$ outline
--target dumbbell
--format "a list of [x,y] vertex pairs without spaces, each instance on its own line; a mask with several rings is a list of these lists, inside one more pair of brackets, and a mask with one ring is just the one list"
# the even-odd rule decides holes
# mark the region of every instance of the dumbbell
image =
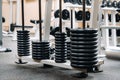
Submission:
[[118,12],[115,16],[116,18],[116,22],[119,22],[120,20],[120,14]]
[[113,1],[112,4],[113,7],[116,8],[118,7],[118,5],[117,1]]
[[86,0],[86,3],[89,7],[91,4],[91,0]]
[[120,12],[120,0],[117,5],[117,9],[118,8],[116,11]]
[[67,9],[63,9],[65,10],[62,10],[62,19],[65,20],[69,19],[70,18],[70,14],[68,10]]
[[[66,20],[70,18],[70,14],[68,10],[66,9],[65,8],[62,12],[62,19]],[[56,10],[54,13],[54,17],[57,18],[59,18],[59,10]]]
[[89,21],[90,19],[90,11],[86,11],[86,21]]
[[56,10],[54,13],[54,17],[57,18],[59,18],[59,10]]
[[120,2],[119,0],[117,7],[120,8]]
[[69,0],[64,0],[64,4],[65,3],[69,2]]
[[77,3],[80,5],[82,5],[82,0],[78,0]]
[[107,3],[107,7],[112,7],[112,3],[111,0],[108,0]]
[[82,16],[83,12],[84,11],[80,10],[79,11],[75,13],[77,21],[78,20],[82,20]]
[[107,5],[107,1],[105,0],[103,0],[102,3],[101,7],[106,7]]

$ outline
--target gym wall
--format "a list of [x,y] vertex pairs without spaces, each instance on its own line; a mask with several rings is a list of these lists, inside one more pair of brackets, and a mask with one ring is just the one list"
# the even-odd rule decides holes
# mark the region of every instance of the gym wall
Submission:
[[[24,0],[25,2],[25,10],[24,8],[25,12],[25,25],[33,25],[34,27],[34,25],[30,23],[31,18],[32,19],[36,19],[34,20],[38,19],[38,0]],[[2,16],[5,17],[6,21],[3,25],[3,29],[6,30],[8,30],[8,27],[10,23],[10,9],[9,0],[2,0]],[[15,21],[16,19],[16,15],[15,17],[16,13],[16,0],[13,1],[15,1],[13,7],[13,22],[17,22]],[[42,7],[42,13],[43,11],[42,16],[44,16],[45,8],[45,1],[47,0],[42,0],[42,4],[43,2]],[[21,24],[21,20],[20,18],[20,22]],[[21,15],[20,16],[21,18]]]

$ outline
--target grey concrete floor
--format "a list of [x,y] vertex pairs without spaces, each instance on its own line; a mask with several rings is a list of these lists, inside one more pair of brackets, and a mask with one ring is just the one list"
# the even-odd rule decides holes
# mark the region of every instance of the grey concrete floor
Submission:
[[42,65],[40,64],[33,64],[35,65],[29,64],[29,63],[25,65],[21,65],[15,64],[16,57],[15,56],[17,53],[17,49],[16,45],[17,47],[16,41],[12,41],[12,38],[10,37],[4,37],[3,40],[3,46],[9,48],[13,49],[12,50],[12,52],[7,53],[1,52],[0,55],[0,80],[120,80],[120,61],[107,59],[108,58],[104,58],[105,63],[101,67],[103,70],[103,72],[99,73],[89,73],[89,76],[88,77],[84,79],[80,78],[76,78],[71,76],[73,74],[77,72],[73,70],[69,70],[57,67],[49,68],[42,68]]

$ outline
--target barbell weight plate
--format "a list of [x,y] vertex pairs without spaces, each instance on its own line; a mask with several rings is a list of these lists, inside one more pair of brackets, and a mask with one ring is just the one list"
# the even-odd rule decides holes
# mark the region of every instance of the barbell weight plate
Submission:
[[71,49],[71,52],[76,53],[95,53],[99,50],[95,49],[91,49],[93,50],[89,49]]
[[98,55],[98,53],[71,53],[71,56],[80,57],[94,57]]
[[72,67],[77,68],[88,68],[95,67],[95,65],[83,65],[71,64]]
[[71,45],[97,45],[99,43],[96,41],[89,41],[91,42],[85,41],[81,41],[79,42],[75,41],[71,41]]
[[95,49],[99,46],[95,45],[71,45],[71,48],[74,49]]
[[91,34],[99,32],[97,31],[99,30],[93,29],[84,29],[86,30],[82,29],[71,29],[71,33],[78,33],[87,34]]
[[96,37],[90,38],[78,37],[70,37],[70,40],[73,41],[86,41],[84,42],[89,41],[87,42],[93,41],[97,41],[99,39]]
[[99,35],[97,33],[89,34],[83,34],[71,33],[70,36],[73,37],[97,37]]
[[72,55],[71,60],[82,61],[92,61],[97,60],[97,57],[79,57],[73,56]]

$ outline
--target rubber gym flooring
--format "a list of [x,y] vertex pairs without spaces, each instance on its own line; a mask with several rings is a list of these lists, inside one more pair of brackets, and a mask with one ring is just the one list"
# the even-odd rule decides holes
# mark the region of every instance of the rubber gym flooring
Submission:
[[10,37],[4,37],[3,40],[3,46],[9,48],[13,49],[11,50],[13,51],[8,53],[0,52],[0,80],[120,80],[120,61],[107,59],[108,58],[103,58],[105,62],[106,63],[101,66],[101,67],[103,70],[103,72],[99,73],[89,73],[89,76],[88,77],[83,79],[84,78],[76,78],[72,76],[71,75],[75,73],[77,73],[77,71],[73,70],[69,70],[57,67],[49,68],[42,68],[42,64],[39,64],[37,63],[33,65],[28,63],[29,64],[21,65],[15,64],[15,60],[16,60],[15,54],[17,54],[17,46],[16,41],[12,41],[12,38]]

